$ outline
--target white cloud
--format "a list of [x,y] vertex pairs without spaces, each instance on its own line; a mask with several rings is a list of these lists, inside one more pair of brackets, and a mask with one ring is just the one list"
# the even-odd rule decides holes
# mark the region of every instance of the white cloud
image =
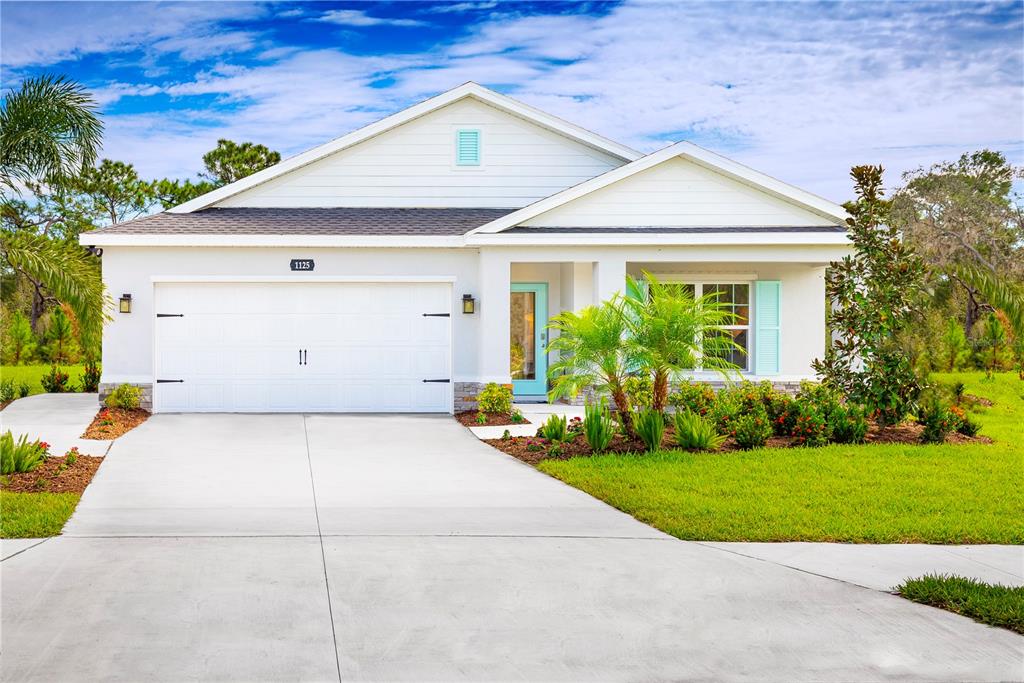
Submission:
[[385,25],[409,27],[426,25],[423,21],[405,18],[389,18],[372,16],[361,10],[329,10],[316,19],[316,21],[348,26],[363,27]]
[[182,59],[188,60],[215,54],[199,45],[204,41],[218,43],[221,50],[245,47],[253,39],[250,33],[229,31],[220,26],[222,21],[251,19],[262,16],[266,10],[262,5],[248,2],[166,3],[57,3],[9,2],[3,4],[2,38],[4,67],[11,68],[48,64],[96,53],[113,54],[125,51],[153,48],[161,52],[177,52]]
[[495,0],[475,2],[459,2],[448,4],[433,5],[423,11],[425,12],[438,14],[445,13],[461,13],[465,12],[486,10],[496,8],[499,3]]

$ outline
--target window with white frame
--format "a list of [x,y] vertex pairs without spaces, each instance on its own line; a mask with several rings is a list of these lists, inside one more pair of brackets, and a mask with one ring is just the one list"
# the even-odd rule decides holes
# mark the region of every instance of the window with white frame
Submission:
[[733,324],[723,326],[723,330],[732,337],[738,348],[734,348],[726,355],[725,359],[737,366],[741,371],[747,371],[749,367],[749,359],[751,348],[751,332],[750,321],[751,317],[750,296],[751,286],[750,282],[725,281],[696,281],[688,278],[684,280],[674,280],[670,277],[658,277],[667,287],[677,287],[697,298],[707,295],[716,295],[719,302],[735,316]]

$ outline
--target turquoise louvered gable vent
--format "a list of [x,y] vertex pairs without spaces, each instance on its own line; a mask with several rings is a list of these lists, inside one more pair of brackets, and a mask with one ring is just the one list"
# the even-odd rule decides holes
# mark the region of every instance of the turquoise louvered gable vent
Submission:
[[768,375],[779,374],[781,342],[780,330],[781,314],[781,281],[759,280],[755,284],[755,309],[754,313],[755,333],[755,374],[760,375]]
[[481,152],[480,148],[481,138],[480,130],[470,129],[457,130],[456,139],[456,164],[466,166],[476,166],[481,164]]

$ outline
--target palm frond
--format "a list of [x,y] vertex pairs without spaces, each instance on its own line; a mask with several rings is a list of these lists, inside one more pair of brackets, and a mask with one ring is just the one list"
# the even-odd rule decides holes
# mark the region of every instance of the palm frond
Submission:
[[94,161],[101,143],[103,127],[97,115],[97,102],[80,84],[63,76],[43,75],[23,81],[19,89],[7,93],[0,116],[0,184],[13,189],[15,181],[41,180],[53,184],[60,184]]
[[71,308],[80,324],[84,343],[99,339],[104,322],[110,318],[111,301],[105,293],[98,264],[79,246],[56,241],[26,232],[2,232],[0,236],[0,250],[9,265],[45,287],[59,300]]
[[954,275],[980,293],[982,298],[995,308],[1002,311],[1011,325],[1015,337],[1024,339],[1024,287],[996,274],[990,270],[971,265],[961,265],[954,268]]

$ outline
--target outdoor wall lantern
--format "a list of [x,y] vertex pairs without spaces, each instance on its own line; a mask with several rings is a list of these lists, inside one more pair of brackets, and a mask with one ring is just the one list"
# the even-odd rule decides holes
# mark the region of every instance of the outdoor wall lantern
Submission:
[[119,309],[120,313],[127,314],[131,313],[132,295],[129,293],[123,293],[119,300]]
[[462,298],[462,312],[465,314],[471,314],[475,313],[475,299],[469,294],[464,294]]

